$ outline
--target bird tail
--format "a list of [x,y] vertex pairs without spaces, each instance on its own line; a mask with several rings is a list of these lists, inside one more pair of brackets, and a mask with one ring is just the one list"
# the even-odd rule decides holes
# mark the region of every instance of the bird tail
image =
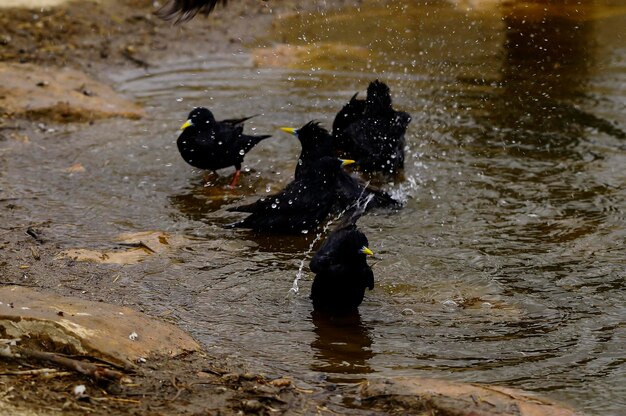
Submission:
[[245,145],[243,146],[244,150],[246,153],[260,142],[265,139],[272,137],[271,135],[259,135],[255,136],[249,135],[242,135],[242,137],[245,141]]
[[236,212],[251,213],[255,212],[256,206],[256,202],[251,204],[244,205],[240,206],[232,207],[225,209],[229,212]]
[[230,229],[239,228],[242,226],[243,222],[243,220],[241,220],[239,221],[222,225],[222,228],[226,229]]

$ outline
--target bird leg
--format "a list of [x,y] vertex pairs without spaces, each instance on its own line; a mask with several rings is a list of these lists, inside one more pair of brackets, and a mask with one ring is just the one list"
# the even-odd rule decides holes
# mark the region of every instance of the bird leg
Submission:
[[235,173],[231,182],[229,186],[233,189],[236,185],[237,186],[241,172],[241,170],[240,169],[236,169]]

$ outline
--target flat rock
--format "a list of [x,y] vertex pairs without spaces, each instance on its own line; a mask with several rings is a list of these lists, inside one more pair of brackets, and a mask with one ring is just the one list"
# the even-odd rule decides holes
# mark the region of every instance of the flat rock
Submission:
[[114,241],[118,244],[123,248],[107,250],[99,250],[78,248],[65,250],[59,253],[55,259],[71,259],[77,261],[82,261],[107,264],[116,264],[120,265],[135,264],[140,262],[156,254],[159,254],[180,246],[186,241],[183,237],[172,235],[159,231],[145,231],[141,232],[120,234]]
[[360,395],[364,404],[377,408],[388,410],[392,409],[396,413],[400,411],[404,414],[428,414],[464,416],[500,416],[507,415],[530,416],[576,416],[576,412],[561,405],[536,396],[529,392],[503,387],[477,384],[463,383],[446,380],[412,377],[395,377],[397,378],[373,379],[365,382],[360,389]]
[[141,358],[149,359],[153,356],[175,356],[186,352],[199,351],[200,347],[189,335],[176,327],[126,307],[60,296],[19,286],[6,286],[0,288],[0,330],[5,338],[19,338],[23,340],[44,340],[49,346],[51,340],[55,350],[61,350],[75,354],[91,356],[125,366],[135,363]]
[[143,114],[141,107],[117,94],[112,88],[91,78],[83,72],[67,68],[46,68],[31,64],[5,63],[0,63],[0,115],[13,116],[24,116],[65,122],[76,121],[88,121],[96,119],[115,117],[140,118]]

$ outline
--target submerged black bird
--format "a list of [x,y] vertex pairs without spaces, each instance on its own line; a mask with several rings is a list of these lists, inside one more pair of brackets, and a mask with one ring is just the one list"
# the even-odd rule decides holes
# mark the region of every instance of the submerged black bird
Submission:
[[211,111],[203,107],[196,107],[190,113],[188,119],[181,127],[182,132],[177,140],[177,145],[181,155],[185,161],[196,168],[214,171],[232,166],[237,169],[230,185],[235,186],[238,182],[242,163],[246,153],[262,140],[272,136],[268,135],[251,136],[243,134],[243,123],[251,117],[236,119],[217,121]]
[[358,205],[346,213],[343,219],[327,238],[310,262],[310,269],[315,274],[310,297],[313,302],[314,310],[335,315],[345,314],[356,311],[363,300],[366,287],[371,291],[374,287],[374,275],[366,260],[366,256],[374,254],[368,247],[368,239],[361,231],[357,229],[356,222],[365,210],[367,203],[361,200]]
[[[284,127],[280,129],[296,136],[301,144],[301,151],[295,171],[296,179],[315,167],[315,162],[323,157],[331,156],[335,154],[333,143],[334,139],[327,130],[312,120],[299,129]],[[401,203],[395,200],[387,193],[373,188],[351,175],[343,169],[337,177],[337,190],[338,202],[335,211],[341,212],[347,207],[356,203],[359,198],[373,194],[374,198],[368,208],[401,208]]]
[[262,198],[251,204],[227,209],[232,212],[246,212],[251,214],[244,219],[229,226],[237,228],[247,228],[259,231],[285,234],[306,233],[313,230],[328,216],[336,202],[337,198],[336,187],[337,177],[342,171],[342,167],[355,162],[351,160],[346,160],[333,157],[323,157],[315,162],[312,169],[306,171],[287,185],[283,190],[276,194]]
[[335,140],[335,147],[342,154],[347,154],[359,162],[359,166],[363,171],[370,172],[378,171],[390,174],[397,174],[404,166],[405,132],[411,120],[409,113],[393,110],[389,87],[384,83],[377,80],[370,83],[367,90],[367,96],[365,100],[356,99],[356,93],[336,116],[333,125],[333,133]]

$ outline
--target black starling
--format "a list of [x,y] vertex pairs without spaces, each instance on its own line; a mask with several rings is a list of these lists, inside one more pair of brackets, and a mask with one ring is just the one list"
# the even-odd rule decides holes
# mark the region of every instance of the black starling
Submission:
[[288,184],[283,190],[276,194],[262,198],[251,204],[227,209],[232,212],[246,212],[251,214],[244,219],[229,226],[231,227],[247,228],[259,231],[285,234],[306,233],[315,229],[330,213],[337,200],[336,184],[338,175],[342,173],[342,167],[355,161],[341,159],[334,157],[323,157],[315,162],[310,169]]
[[333,139],[327,130],[320,126],[319,122],[311,121],[299,129],[286,127],[282,127],[281,130],[296,136],[301,144],[301,153],[299,157],[294,176],[297,178],[303,174],[307,170],[318,160],[326,156],[334,156],[335,152],[333,146]]
[[315,275],[310,297],[313,302],[314,310],[335,315],[340,315],[354,312],[362,302],[366,288],[372,290],[374,286],[374,275],[366,260],[366,255],[373,255],[372,251],[368,247],[368,239],[362,232],[357,229],[356,222],[365,210],[366,203],[349,210],[340,223],[325,240],[310,262],[310,269]]
[[[334,155],[335,151],[333,147],[333,138],[326,129],[320,126],[317,122],[311,121],[299,129],[284,127],[280,129],[296,136],[300,142],[302,148],[295,171],[295,178],[299,177],[309,170],[315,168],[315,162],[323,157]],[[373,194],[374,198],[368,208],[401,208],[401,203],[395,200],[388,194],[384,192],[373,188],[351,175],[343,169],[337,177],[337,181],[338,204],[334,211],[341,212],[347,207],[356,203],[359,198]],[[356,164],[360,163],[357,159]]]
[[335,140],[335,146],[342,154],[346,154],[358,161],[361,169],[366,172],[373,172],[378,171],[394,175],[400,172],[404,166],[405,133],[411,118],[408,113],[393,110],[389,87],[384,83],[377,80],[370,83],[367,90],[367,96],[366,100],[360,100],[353,96],[349,103],[337,114],[333,124],[333,133]]
[[262,140],[272,136],[268,135],[251,136],[243,134],[243,122],[250,118],[216,121],[211,111],[202,107],[197,107],[190,112],[188,119],[181,128],[182,132],[177,140],[177,145],[183,159],[188,163],[196,168],[214,171],[232,166],[237,169],[230,185],[235,186],[238,182],[244,155]]

